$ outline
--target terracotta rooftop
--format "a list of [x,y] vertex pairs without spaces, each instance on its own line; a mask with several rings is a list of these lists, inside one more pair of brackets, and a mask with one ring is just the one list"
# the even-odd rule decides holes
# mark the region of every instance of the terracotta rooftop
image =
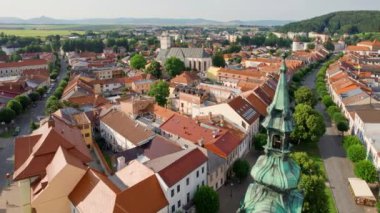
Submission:
[[255,110],[263,116],[266,116],[267,114],[267,109],[268,105],[255,94],[253,93],[252,93],[246,97],[246,100],[253,106]]
[[19,180],[43,175],[47,166],[51,161],[57,150],[60,146],[66,149],[70,154],[79,159],[84,163],[87,163],[91,161],[91,156],[84,142],[79,129],[68,126],[63,121],[55,120],[53,126],[51,126],[51,121],[46,123],[30,135],[15,138],[15,168],[13,179]]
[[[116,200],[117,194],[121,192],[107,177],[99,172],[92,169],[88,169],[86,173],[78,183],[72,192],[70,193],[69,198],[72,204],[81,212],[103,213],[104,212],[115,212]],[[124,205],[128,205],[125,202]]]
[[151,176],[127,189],[119,194],[116,199],[116,204],[115,208],[113,212],[116,213],[121,213],[125,212],[132,213],[154,213],[158,212],[167,206],[168,202],[157,178],[155,175],[151,175]]
[[347,46],[346,49],[348,51],[370,51],[369,47],[361,46],[354,46],[350,45],[352,46]]
[[47,65],[47,61],[42,59],[27,59],[29,60],[25,60],[18,62],[12,62],[4,63],[0,63],[0,69],[3,68],[19,67],[30,66]]
[[160,127],[163,130],[169,132],[194,143],[199,143],[202,139],[204,143],[205,142],[212,141],[216,139],[213,137],[213,132],[211,129],[205,128],[201,126],[194,120],[188,117],[182,115],[176,114],[173,115],[173,116],[163,123]]
[[200,78],[195,74],[195,73],[187,71],[186,71],[181,74],[176,76],[170,81],[171,83],[180,84],[188,85],[193,83]]
[[162,107],[157,104],[156,103],[153,107],[153,112],[156,116],[156,117],[161,119],[164,122],[169,119],[169,118],[175,114],[177,113],[169,109]]
[[67,100],[72,103],[77,104],[80,106],[90,105],[94,107],[97,107],[108,104],[110,102],[102,96],[100,95],[91,94],[89,95],[76,97],[72,97]]
[[249,103],[240,96],[237,97],[228,102],[228,105],[233,109],[249,124],[250,124],[254,123],[259,116],[257,112],[255,110]]
[[132,143],[136,145],[142,145],[141,143],[153,138],[155,134],[150,130],[145,128],[129,118],[125,113],[116,110],[112,110],[102,117],[100,120],[115,131],[119,133],[121,135],[126,138]]

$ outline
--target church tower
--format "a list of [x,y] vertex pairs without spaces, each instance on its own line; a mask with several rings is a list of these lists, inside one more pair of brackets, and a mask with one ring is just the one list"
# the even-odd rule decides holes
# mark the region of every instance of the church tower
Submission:
[[285,55],[283,55],[283,59],[280,71],[280,76],[273,101],[267,110],[268,114],[262,124],[266,128],[268,136],[267,143],[265,147],[265,154],[261,156],[251,170],[251,175],[254,180],[249,186],[246,193],[239,212],[256,213],[263,212],[272,213],[297,213],[301,212],[303,203],[303,196],[297,188],[301,173],[300,168],[295,161],[290,158],[289,137],[294,128],[290,106],[287,82],[286,74],[287,68],[285,62]]

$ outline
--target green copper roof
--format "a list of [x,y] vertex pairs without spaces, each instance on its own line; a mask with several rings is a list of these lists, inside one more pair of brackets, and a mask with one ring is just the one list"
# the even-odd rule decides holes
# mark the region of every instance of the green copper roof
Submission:
[[303,195],[296,190],[289,191],[285,193],[279,193],[265,186],[255,183],[249,184],[249,186],[242,204],[242,207],[240,208],[240,212],[251,213],[300,213],[302,209],[303,199]]
[[268,114],[262,125],[267,129],[268,139],[265,151],[265,155],[260,156],[258,160],[251,170],[251,175],[255,181],[249,187],[245,196],[239,212],[261,213],[265,212],[272,213],[300,213],[303,205],[303,195],[297,189],[298,184],[301,172],[299,167],[289,156],[290,153],[288,139],[289,135],[293,130],[293,123],[289,100],[288,90],[287,86],[285,56],[280,69],[280,76],[273,101],[268,108]]
[[284,56],[280,70],[280,76],[274,98],[271,104],[267,109],[268,115],[262,124],[266,129],[271,129],[276,130],[283,133],[289,133],[293,131],[293,122],[291,117],[289,97],[287,83],[286,73],[287,69],[285,61],[285,57]]
[[277,190],[283,191],[297,188],[299,180],[300,174],[300,168],[292,159],[287,156],[280,155],[276,155],[272,154],[272,155],[267,154],[259,157],[258,161],[256,163],[253,167],[251,171],[251,175],[255,181],[271,187]]

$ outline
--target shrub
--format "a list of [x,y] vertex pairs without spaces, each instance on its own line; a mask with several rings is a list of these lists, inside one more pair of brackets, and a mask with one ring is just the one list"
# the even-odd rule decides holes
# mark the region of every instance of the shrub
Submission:
[[328,95],[324,95],[322,99],[322,101],[326,108],[327,108],[335,103],[333,101],[332,98]]
[[340,110],[336,105],[331,105],[333,106],[329,106],[327,110],[327,112],[330,118],[333,118],[334,114],[341,111]]
[[366,160],[364,160],[357,162],[355,165],[354,172],[356,176],[368,182],[373,183],[378,181],[378,175],[375,167],[370,161]]
[[14,99],[13,99],[9,101],[8,100],[7,107],[13,110],[16,114],[17,115],[18,115],[22,112],[23,108],[21,104],[21,103]]
[[348,148],[354,145],[360,145],[361,143],[358,137],[357,136],[349,135],[350,136],[345,136],[343,139],[343,146],[346,151],[348,150]]
[[341,112],[337,112],[333,114],[333,116],[332,120],[337,123],[338,122],[342,120],[345,120],[346,119],[342,113]]
[[360,144],[357,144],[350,146],[347,151],[347,155],[349,159],[353,162],[358,162],[365,159],[366,157],[366,151],[362,145]]

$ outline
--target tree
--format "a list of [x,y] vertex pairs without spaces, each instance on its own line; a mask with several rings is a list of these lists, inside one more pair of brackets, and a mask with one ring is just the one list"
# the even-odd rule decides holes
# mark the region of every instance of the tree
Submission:
[[341,119],[343,120],[339,120],[336,124],[337,128],[342,134],[343,137],[344,132],[348,131],[349,129],[349,125],[347,119]]
[[324,46],[325,48],[330,51],[334,51],[335,49],[335,47],[331,40],[330,40],[326,42],[325,41]]
[[130,60],[130,66],[135,69],[141,69],[145,68],[146,62],[145,58],[141,55],[139,54],[135,54]]
[[250,169],[250,167],[248,161],[240,159],[238,159],[234,162],[233,167],[233,171],[235,175],[239,180],[243,180],[244,179],[248,176]]
[[375,167],[370,161],[366,160],[363,160],[356,163],[355,162],[354,172],[356,176],[368,182],[373,183],[378,181],[378,175]]
[[295,99],[295,102],[298,104],[306,104],[312,107],[314,107],[317,102],[317,101],[313,92],[307,87],[303,86],[301,87],[295,91],[294,95]]
[[334,103],[332,99],[329,95],[326,95],[322,97],[322,101],[326,108],[330,107],[330,106],[334,105]]
[[37,88],[36,92],[39,93],[40,96],[44,96],[42,95],[45,94],[47,90],[47,88],[45,87],[40,87],[38,88]]
[[308,45],[307,43],[307,48],[308,50],[312,50],[315,49],[315,44],[313,43],[309,43]]
[[18,115],[23,111],[23,107],[22,107],[21,103],[14,99],[13,99],[9,101],[8,102],[6,106],[11,109],[15,111],[16,115]]
[[21,95],[20,96],[16,96],[15,99],[16,100],[21,103],[22,106],[24,110],[30,105],[32,101],[31,100],[29,97],[30,96]]
[[153,76],[158,79],[160,78],[162,74],[161,67],[160,63],[154,60],[153,60],[146,69],[145,72],[152,75]]
[[225,65],[226,63],[222,54],[217,54],[213,56],[212,61],[213,66],[220,67],[225,67]]
[[361,143],[358,137],[353,135],[348,135],[350,136],[344,136],[343,141],[343,146],[346,151],[352,146],[358,144],[360,145]]
[[34,92],[29,93],[28,95],[32,102],[34,102],[40,99],[40,94],[39,93],[34,91]]
[[180,74],[184,71],[185,67],[184,63],[179,59],[175,57],[171,57],[167,59],[164,65],[166,71],[169,75],[171,77],[175,77],[175,76]]
[[160,80],[161,81],[157,81],[156,83],[152,85],[148,94],[153,97],[155,97],[156,102],[161,106],[165,106],[167,103],[167,98],[169,95],[169,85],[166,81]]
[[253,140],[255,149],[260,151],[264,150],[264,147],[267,143],[267,134],[261,133],[256,134],[253,138]]
[[360,144],[356,144],[351,146],[350,146],[347,151],[347,155],[350,160],[355,163],[365,159],[366,157],[366,151],[364,147]]
[[212,187],[206,186],[201,186],[196,192],[194,196],[194,201],[197,213],[217,213],[219,210],[219,198],[218,193],[214,191]]
[[295,125],[295,129],[291,134],[292,139],[299,142],[303,141],[304,142],[317,142],[321,136],[325,133],[325,125],[323,117],[309,105],[305,104],[298,104],[295,109],[293,116]]
[[57,97],[53,96],[51,96],[46,102],[45,109],[46,113],[48,113],[49,114],[54,112],[61,108],[62,108],[62,104],[58,99]]
[[333,114],[332,120],[336,123],[337,123],[342,120],[345,120],[346,119],[342,113],[341,112],[337,112]]
[[10,123],[16,116],[16,112],[10,108],[6,107],[0,110],[0,122]]
[[291,154],[291,158],[300,166],[301,170],[301,175],[300,180],[298,184],[298,188],[303,191],[304,195],[304,202],[302,212],[314,212],[319,213],[328,212],[328,206],[326,205],[327,201],[327,197],[325,193],[325,179],[321,169],[320,165],[311,158],[304,152],[296,152]]
[[338,108],[336,105],[331,105],[333,106],[329,106],[327,110],[327,112],[331,119],[332,117],[333,119],[333,115],[338,112],[340,112],[339,106]]
[[22,58],[19,54],[13,53],[15,54],[12,54],[9,58],[10,61],[15,62],[22,60]]

